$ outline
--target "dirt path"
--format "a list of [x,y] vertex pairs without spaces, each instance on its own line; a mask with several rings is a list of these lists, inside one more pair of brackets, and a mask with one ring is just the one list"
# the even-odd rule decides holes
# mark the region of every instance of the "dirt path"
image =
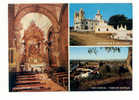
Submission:
[[[109,45],[119,45],[117,46],[121,45],[119,46],[123,45],[126,46],[127,45],[131,45],[131,41],[120,40],[116,40],[110,39],[110,35],[109,34],[107,35],[101,34],[97,35],[92,32],[85,33],[71,32],[70,34],[70,38],[78,43],[75,44],[78,45],[89,45],[87,46],[92,45],[106,45],[104,46]],[[71,44],[72,46],[72,43]]]

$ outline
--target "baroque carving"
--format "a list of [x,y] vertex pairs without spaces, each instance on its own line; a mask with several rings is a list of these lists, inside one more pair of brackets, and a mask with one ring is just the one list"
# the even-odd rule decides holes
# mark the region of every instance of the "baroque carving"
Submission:
[[43,33],[43,31],[37,26],[36,25],[34,21],[33,20],[27,30],[24,31],[24,35],[23,40],[24,40],[26,44],[25,45],[26,59],[28,60],[26,60],[27,62],[32,64],[43,63],[43,51],[42,51],[44,46],[43,45],[42,41],[44,40]]

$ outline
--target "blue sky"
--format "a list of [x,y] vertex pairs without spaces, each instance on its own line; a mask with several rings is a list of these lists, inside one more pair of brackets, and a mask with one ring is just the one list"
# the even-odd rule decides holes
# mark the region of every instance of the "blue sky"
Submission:
[[132,4],[130,3],[97,3],[95,4],[70,4],[70,26],[73,26],[74,18],[73,20],[74,16],[74,12],[77,11],[79,11],[81,7],[82,9],[83,7],[83,9],[85,12],[85,16],[88,20],[89,17],[89,19],[93,19],[97,12],[97,10],[100,10],[101,15],[102,13],[103,19],[108,21],[108,20],[110,17],[111,16],[118,14],[123,14],[128,18],[132,18]]
[[112,59],[116,60],[115,59],[119,60],[122,59],[126,59],[128,55],[128,47],[120,47],[120,51],[121,49],[120,53],[116,52],[113,53],[113,52],[108,53],[104,48],[102,49],[101,50],[98,46],[97,48],[98,52],[95,56],[95,54],[91,54],[91,56],[88,52],[88,49],[92,47],[70,47],[70,61],[71,59],[74,60],[84,59],[95,60],[111,60],[109,59],[114,60]]

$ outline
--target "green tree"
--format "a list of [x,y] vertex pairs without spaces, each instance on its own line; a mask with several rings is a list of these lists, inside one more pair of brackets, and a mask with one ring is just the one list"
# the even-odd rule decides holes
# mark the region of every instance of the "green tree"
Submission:
[[128,30],[131,30],[132,28],[132,19],[129,19],[123,15],[118,14],[118,15],[111,16],[109,19],[108,24],[114,26],[115,30],[119,24],[119,27],[122,23],[123,26],[126,25]]
[[127,25],[127,29],[130,30],[132,29],[132,19],[128,19],[126,25]]

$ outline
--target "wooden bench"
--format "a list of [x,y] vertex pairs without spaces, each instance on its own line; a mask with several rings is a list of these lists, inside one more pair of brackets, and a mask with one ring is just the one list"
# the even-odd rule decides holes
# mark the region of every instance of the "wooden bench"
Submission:
[[56,77],[60,76],[58,75],[63,75],[67,73],[65,72],[60,72],[56,73],[57,72],[53,73],[52,77],[51,77],[56,83],[57,81]]
[[64,88],[68,89],[68,73],[65,73],[61,74],[57,74],[55,78],[57,79],[55,79],[58,84],[63,86]]
[[67,89],[68,89],[68,77],[63,77],[63,81],[61,82],[63,82],[63,86]]
[[59,83],[60,83],[60,80],[62,82],[63,81],[63,77],[68,77],[68,74],[66,72],[65,74],[57,75],[56,76],[56,82]]

